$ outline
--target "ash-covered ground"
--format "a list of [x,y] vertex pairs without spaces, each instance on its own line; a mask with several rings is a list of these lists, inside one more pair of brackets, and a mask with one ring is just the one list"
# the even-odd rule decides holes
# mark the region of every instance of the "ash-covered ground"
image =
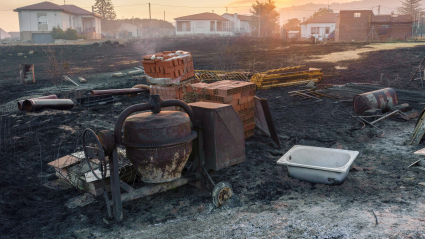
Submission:
[[[107,215],[103,197],[98,197],[94,203],[72,209],[65,206],[65,202],[83,193],[75,189],[56,191],[42,186],[45,182],[55,179],[54,170],[46,165],[50,161],[82,149],[81,134],[86,127],[96,131],[112,128],[118,115],[128,106],[148,101],[148,94],[141,94],[135,97],[119,96],[115,103],[91,108],[77,107],[68,111],[45,110],[37,113],[28,113],[7,110],[5,105],[25,96],[57,92],[59,97],[75,99],[89,93],[91,79],[83,89],[67,84],[65,91],[54,90],[47,74],[42,49],[46,46],[0,46],[0,76],[2,91],[0,98],[2,109],[1,117],[0,220],[0,235],[5,238],[253,238],[425,238],[424,215],[424,186],[417,184],[425,181],[424,171],[407,166],[420,158],[412,154],[425,146],[410,146],[408,142],[416,121],[401,122],[388,119],[376,125],[386,133],[380,138],[382,131],[362,125],[352,117],[352,104],[341,101],[353,98],[355,92],[370,92],[374,86],[348,87],[346,91],[327,90],[322,93],[340,96],[338,100],[326,98],[319,102],[291,97],[288,92],[305,88],[296,86],[257,91],[257,95],[268,99],[282,148],[278,150],[273,141],[259,131],[246,141],[246,162],[217,172],[212,177],[215,182],[226,181],[232,184],[235,195],[227,205],[217,209],[212,204],[210,193],[188,185],[166,192],[124,204],[124,222],[108,226],[101,219]],[[231,49],[230,53],[220,53],[206,40],[170,40],[165,41],[130,43],[126,47],[54,46],[57,50],[62,48],[74,53],[71,65],[75,76],[124,70],[141,65],[137,63],[125,64],[121,62],[139,61],[144,54],[168,50],[181,49],[193,52],[195,69],[222,69],[228,66],[218,66],[221,58],[234,68],[261,71],[288,65],[307,64],[307,66],[323,68],[326,76],[321,83],[344,84],[350,82],[376,83],[383,87],[390,86],[399,89],[421,91],[421,81],[408,81],[425,54],[425,46],[364,53],[360,59],[342,62],[305,62],[312,56],[368,47],[360,44],[288,45],[273,41],[252,41],[248,39],[235,39],[225,42]],[[360,152],[343,185],[335,186],[308,183],[289,177],[287,168],[275,162],[294,145],[305,145],[355,150]],[[22,86],[18,84],[17,64],[24,62],[15,53],[32,50],[36,52],[23,60],[35,64],[37,84]],[[400,103],[408,103],[418,111],[422,110],[425,97],[418,93],[398,91]],[[141,80],[116,78],[101,84],[97,81],[92,86],[99,89],[132,87]],[[81,71],[82,66],[89,69]],[[334,67],[342,65],[344,69]]]

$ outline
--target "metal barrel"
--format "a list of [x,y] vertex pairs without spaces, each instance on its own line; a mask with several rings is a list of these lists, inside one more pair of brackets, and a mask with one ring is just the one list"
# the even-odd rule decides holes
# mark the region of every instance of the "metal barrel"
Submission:
[[91,93],[93,95],[103,95],[107,94],[116,95],[120,95],[135,94],[140,93],[146,91],[146,89],[134,88],[127,88],[125,89],[118,89],[100,90],[92,90]]
[[[34,98],[33,98],[30,100],[37,99],[57,99],[57,96],[55,95],[49,95],[47,96],[40,97]],[[23,104],[25,100],[20,100],[22,101],[18,101],[18,108],[20,111],[24,110],[23,105]]]
[[24,101],[23,106],[24,110],[25,110],[29,112],[34,112],[43,109],[67,110],[71,109],[74,107],[74,103],[72,100],[68,99],[30,99]]
[[366,110],[375,109],[380,109],[384,112],[390,111],[390,106],[394,106],[394,105],[398,104],[398,100],[397,95],[395,90],[391,88],[386,88],[384,89],[378,90],[361,94],[354,97],[353,102],[354,109],[357,114],[362,115]]

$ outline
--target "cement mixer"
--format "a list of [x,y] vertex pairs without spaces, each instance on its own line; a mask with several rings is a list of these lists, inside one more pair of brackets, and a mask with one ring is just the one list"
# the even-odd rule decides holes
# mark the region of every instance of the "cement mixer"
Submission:
[[[161,101],[159,95],[151,95],[148,103],[134,105],[124,110],[117,119],[113,134],[106,130],[96,133],[90,129],[84,130],[83,141],[84,150],[87,162],[96,178],[102,181],[104,186],[108,169],[110,173],[111,192],[112,200],[105,189],[103,190],[108,212],[108,216],[118,222],[123,220],[122,203],[151,195],[191,183],[201,189],[211,188],[212,201],[218,208],[233,196],[232,186],[226,182],[215,183],[211,178],[210,173],[245,161],[245,144],[243,124],[231,105],[202,102],[193,103],[189,105],[179,100],[173,100]],[[136,189],[119,179],[117,147],[124,146],[126,151],[126,156],[137,171],[143,183],[142,187]],[[100,163],[100,175],[96,174],[90,164],[91,159],[98,159]],[[161,111],[162,107],[178,106],[184,111]],[[95,147],[87,145],[86,141],[88,137],[94,138],[96,143]],[[122,188],[128,193],[120,193]]]

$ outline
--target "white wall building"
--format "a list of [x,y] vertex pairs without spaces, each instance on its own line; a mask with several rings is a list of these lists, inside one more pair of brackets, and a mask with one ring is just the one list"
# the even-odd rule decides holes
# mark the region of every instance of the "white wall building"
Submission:
[[[119,38],[133,38],[131,37],[137,38],[142,37],[143,33],[143,29],[142,28],[135,25],[126,23],[122,23],[118,30],[118,34]],[[127,35],[123,37],[123,33],[127,33]]]
[[229,20],[229,30],[235,33],[236,34],[251,34],[252,32],[251,19],[252,21],[251,16],[242,15],[238,15],[237,13],[232,14],[226,13],[221,16]]
[[321,40],[326,39],[329,35],[331,33],[336,30],[336,23],[338,19],[338,13],[328,13],[328,14],[311,19],[309,19],[301,23],[301,38],[305,39],[309,39],[314,36],[317,40]]
[[176,35],[194,35],[198,34],[213,35],[235,35],[229,28],[229,20],[214,13],[205,12],[207,13],[203,13],[197,14],[175,18]]
[[0,39],[4,39],[11,38],[11,35],[7,32],[0,28]]
[[73,5],[62,5],[62,6],[49,2],[44,2],[15,9],[14,11],[18,12],[20,29],[21,40],[30,40],[34,43],[53,43],[54,41],[50,34],[53,27],[58,27],[65,31],[66,29],[71,28],[77,30],[78,34],[85,35],[90,39],[96,39],[101,38],[101,17],[93,13]]

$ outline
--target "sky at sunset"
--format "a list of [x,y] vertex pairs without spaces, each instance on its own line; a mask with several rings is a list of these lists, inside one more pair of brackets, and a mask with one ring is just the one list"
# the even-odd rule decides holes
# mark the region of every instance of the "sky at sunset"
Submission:
[[[165,10],[165,20],[172,22],[174,18],[182,16],[205,12],[214,12],[218,14],[222,14],[226,12],[225,7],[228,7],[228,13],[249,14],[249,8],[255,0],[213,0],[207,1],[203,0],[150,0],[152,18],[163,19]],[[5,0],[0,0],[0,28],[8,32],[13,31],[19,31],[18,13],[13,11],[13,9],[41,2],[44,0],[21,0],[17,1]],[[112,0],[118,18],[130,18],[134,17],[143,18],[149,18],[149,9],[147,3],[150,1],[138,0]],[[308,3],[318,3],[327,4],[327,0],[275,0],[277,7],[281,8]],[[95,4],[95,0],[66,0],[66,4],[72,4],[91,11],[91,6]],[[51,0],[49,1],[59,5],[64,5],[64,0]],[[339,3],[350,2],[354,0],[332,0],[331,2]]]

